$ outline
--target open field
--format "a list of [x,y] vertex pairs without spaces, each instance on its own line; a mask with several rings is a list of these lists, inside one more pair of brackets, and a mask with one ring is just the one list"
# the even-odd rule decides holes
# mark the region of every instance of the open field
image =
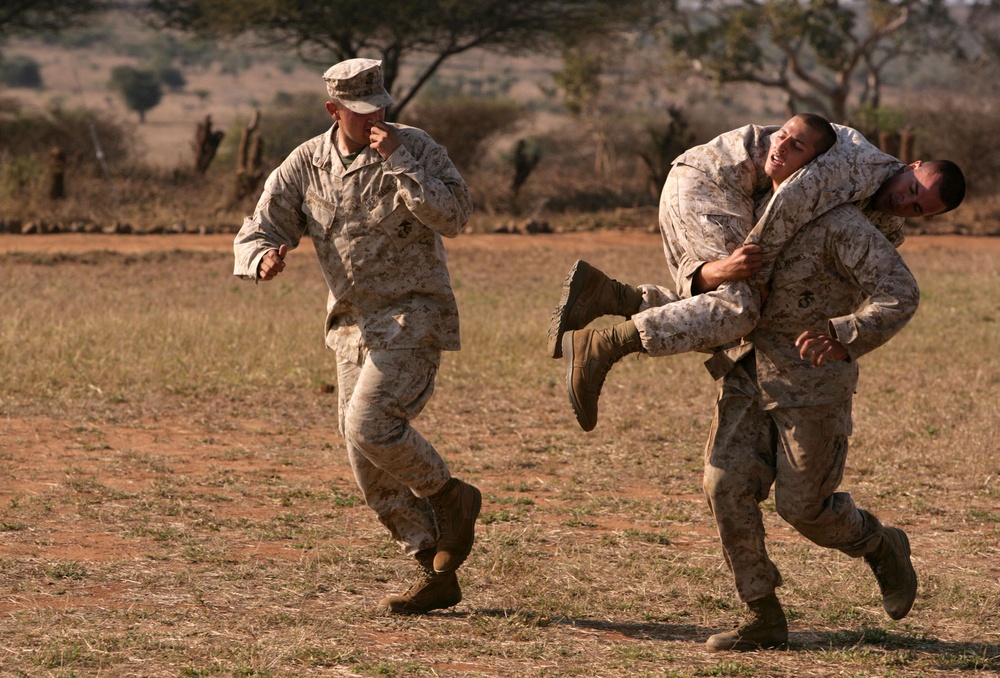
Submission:
[[874,580],[864,563],[812,546],[779,520],[769,500],[764,506],[773,557],[785,576],[780,595],[790,618],[790,651],[714,655],[702,649],[706,636],[730,626],[740,611],[700,488],[701,455],[711,418],[715,387],[695,356],[623,359],[607,378],[597,430],[582,434],[566,401],[561,364],[545,357],[545,328],[565,271],[580,257],[627,281],[663,280],[657,235],[602,232],[547,236],[467,235],[446,243],[462,318],[463,351],[445,356],[435,396],[416,424],[439,448],[455,474],[483,488],[484,505],[476,548],[460,575],[466,600],[451,611],[414,618],[384,617],[374,606],[383,595],[404,590],[412,570],[358,496],[337,431],[334,362],[321,340],[325,291],[310,247],[292,253],[284,276],[263,286],[231,277],[231,236],[0,236],[0,268],[5,280],[0,327],[0,463],[0,676],[565,676],[916,676],[1000,674],[1000,335],[1000,238],[913,237],[901,250],[922,286],[922,306],[913,322],[886,347],[864,358],[845,487],[862,506],[909,533],[921,587],[913,613],[898,623],[885,616]]

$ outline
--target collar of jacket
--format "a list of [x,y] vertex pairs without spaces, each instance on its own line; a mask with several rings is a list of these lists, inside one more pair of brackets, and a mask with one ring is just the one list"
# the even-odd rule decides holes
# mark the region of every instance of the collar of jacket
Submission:
[[316,148],[311,159],[315,166],[339,176],[349,174],[360,170],[370,165],[377,164],[383,162],[381,156],[369,146],[363,148],[354,162],[348,170],[344,168],[334,141],[339,124],[335,123],[322,137],[322,141]]

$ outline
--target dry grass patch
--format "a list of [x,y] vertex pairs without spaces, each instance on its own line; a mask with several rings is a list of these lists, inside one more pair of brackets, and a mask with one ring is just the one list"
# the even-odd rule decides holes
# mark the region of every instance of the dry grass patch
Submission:
[[299,676],[564,675],[617,676],[986,675],[1000,671],[1000,594],[998,583],[997,437],[1000,369],[988,359],[999,351],[1000,283],[995,249],[906,246],[903,251],[923,287],[923,305],[912,325],[888,346],[863,360],[855,436],[844,485],[862,505],[909,532],[921,586],[914,612],[900,623],[887,619],[866,565],[808,544],[764,505],[771,550],[787,581],[780,594],[790,615],[792,651],[711,655],[701,645],[708,635],[731,624],[739,609],[700,490],[701,453],[710,423],[715,387],[695,356],[627,359],[615,367],[605,387],[598,429],[580,433],[566,401],[561,365],[545,356],[545,328],[563,276],[578,256],[628,281],[662,280],[662,256],[655,236],[602,234],[545,237],[465,236],[447,245],[463,323],[463,352],[446,355],[434,399],[418,423],[461,476],[478,484],[486,495],[477,545],[461,576],[466,600],[451,611],[415,618],[384,617],[374,606],[385,593],[400,591],[412,571],[358,497],[336,428],[334,360],[321,344],[324,290],[311,252],[294,252],[283,278],[258,287],[230,278],[230,252],[0,254],[7,281],[0,336],[5,381],[0,396],[0,454],[7,476],[0,488],[0,674],[16,676]]

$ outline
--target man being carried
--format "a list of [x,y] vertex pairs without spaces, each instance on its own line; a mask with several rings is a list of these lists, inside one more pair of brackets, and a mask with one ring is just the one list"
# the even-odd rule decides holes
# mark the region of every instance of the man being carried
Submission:
[[[549,350],[552,357],[564,357],[567,367],[567,390],[579,424],[587,432],[596,426],[599,394],[607,373],[616,360],[635,351],[661,357],[694,350],[710,350],[745,336],[757,323],[761,301],[756,288],[770,277],[777,254],[799,227],[838,204],[860,201],[868,217],[894,242],[902,240],[902,217],[938,214],[956,207],[964,196],[964,177],[959,169],[949,161],[917,162],[907,166],[872,146],[857,131],[836,125],[837,141],[832,149],[805,167],[789,173],[789,146],[774,143],[784,137],[784,131],[752,125],[723,134],[706,144],[689,150],[676,159],[661,194],[659,221],[665,256],[676,291],[649,285],[635,287],[617,282],[581,261],[569,272],[549,327]],[[773,172],[785,172],[785,178],[754,227],[754,204],[773,189]],[[581,329],[594,319],[608,314],[625,316],[629,320],[604,330]]]

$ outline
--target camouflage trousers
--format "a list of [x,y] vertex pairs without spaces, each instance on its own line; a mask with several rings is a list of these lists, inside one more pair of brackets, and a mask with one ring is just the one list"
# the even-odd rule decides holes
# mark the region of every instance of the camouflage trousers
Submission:
[[632,318],[636,325],[644,350],[651,356],[669,356],[691,351],[708,351],[740,339],[751,331],[759,320],[759,294],[743,281],[723,283],[717,290],[682,299],[666,300],[667,293],[674,294],[659,286],[641,285],[645,302],[658,298],[662,303],[646,307],[645,303]]
[[[693,296],[677,294],[659,287],[661,298],[657,301],[649,286],[643,286],[646,303],[633,317],[645,350],[650,356],[668,356],[690,351],[705,351],[739,339],[749,333],[759,321],[760,299],[757,290],[745,281],[724,282],[717,290]],[[660,223],[665,255],[675,277],[678,289],[682,290],[684,280],[693,274],[692,262],[714,261],[725,257],[743,242],[752,227],[752,209],[744,218],[713,213],[713,204],[723,201],[722,189],[700,171],[677,165],[669,174],[661,196]],[[780,249],[780,245],[765,242],[764,246]]]
[[770,595],[781,583],[781,575],[767,553],[760,503],[767,499],[773,484],[776,510],[783,519],[813,543],[857,558],[871,552],[879,542],[882,526],[875,516],[857,507],[849,493],[836,491],[842,481],[851,430],[851,400],[830,406],[787,408],[764,411],[758,403],[753,354],[740,361],[723,381],[705,457],[704,490],[717,525],[726,562],[731,569],[740,599],[747,603]]
[[356,481],[368,505],[409,556],[437,544],[437,535],[432,510],[426,497],[438,491],[450,477],[448,466],[438,452],[410,423],[422,410],[433,394],[435,379],[440,362],[440,350],[436,348],[386,350],[369,350],[362,348],[355,351],[338,350],[339,429],[344,438]]

